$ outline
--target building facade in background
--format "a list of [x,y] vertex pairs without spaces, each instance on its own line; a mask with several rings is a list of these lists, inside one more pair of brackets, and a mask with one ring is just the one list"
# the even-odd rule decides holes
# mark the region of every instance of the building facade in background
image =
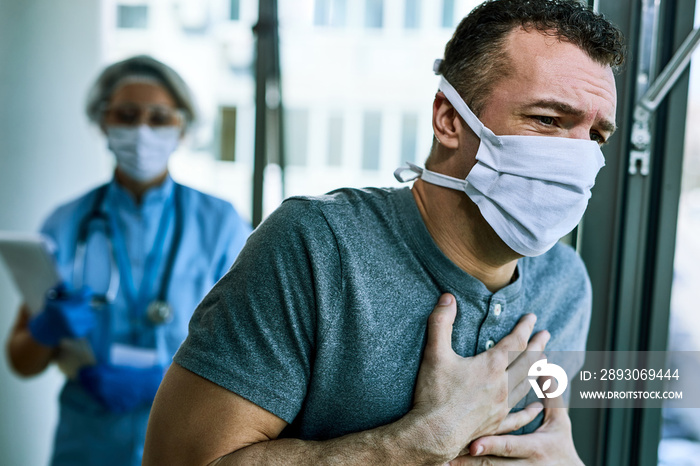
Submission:
[[[278,0],[283,103],[285,107],[286,195],[318,194],[343,186],[396,186],[392,171],[404,161],[423,163],[432,142],[431,118],[432,100],[439,82],[432,72],[433,61],[440,57],[458,21],[480,1],[469,0]],[[250,219],[254,141],[254,78],[255,36],[252,28],[257,22],[258,0],[104,0],[105,62],[110,62],[140,53],[149,53],[174,67],[191,85],[199,102],[202,118],[188,145],[174,157],[171,168],[176,179],[232,201]],[[274,165],[266,171],[265,214],[269,214],[282,200],[279,169]]]

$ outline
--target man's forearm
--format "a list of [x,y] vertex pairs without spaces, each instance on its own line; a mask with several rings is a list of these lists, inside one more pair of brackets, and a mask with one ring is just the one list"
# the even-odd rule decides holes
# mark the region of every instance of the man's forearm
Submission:
[[307,441],[295,439],[280,439],[256,443],[230,454],[210,464],[219,466],[230,465],[282,464],[295,465],[365,465],[369,464],[398,465],[418,465],[443,464],[451,459],[449,454],[439,453],[441,448],[436,439],[425,426],[421,426],[409,415],[392,424],[326,441]]

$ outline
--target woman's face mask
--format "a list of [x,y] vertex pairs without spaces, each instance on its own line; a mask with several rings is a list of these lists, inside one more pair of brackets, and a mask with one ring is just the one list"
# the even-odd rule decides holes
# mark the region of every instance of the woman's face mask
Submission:
[[423,169],[411,164],[406,168],[400,168],[394,174],[399,181],[407,181],[400,175],[403,170],[410,170],[418,174],[421,179],[429,183],[465,192],[478,207],[482,215],[502,240],[514,251],[524,256],[535,256],[546,252],[562,237],[571,231],[580,221],[586,208],[597,173],[604,164],[604,159],[598,143],[588,140],[541,136],[497,136],[474,115],[454,88],[442,76],[440,89],[467,124],[481,140],[476,157],[477,161],[465,181]]
[[163,174],[167,169],[168,159],[178,145],[181,133],[180,127],[174,126],[151,127],[145,124],[137,126],[106,126],[106,132],[109,149],[115,154],[118,168],[126,175],[135,180],[142,182],[149,181]]

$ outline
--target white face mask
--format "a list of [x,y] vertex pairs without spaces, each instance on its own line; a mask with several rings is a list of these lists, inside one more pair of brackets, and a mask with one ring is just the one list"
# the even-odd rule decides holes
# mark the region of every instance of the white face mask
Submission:
[[399,181],[411,181],[402,177],[401,172],[411,170],[428,183],[465,192],[477,206],[485,219],[503,241],[514,251],[524,256],[536,256],[545,252],[579,223],[587,206],[597,173],[604,164],[604,158],[598,144],[594,141],[558,137],[536,136],[497,136],[474,115],[454,88],[442,76],[440,89],[480,140],[475,164],[465,181],[423,169],[411,164],[406,168],[398,168],[394,174]]
[[152,128],[147,125],[141,125],[137,127],[117,126],[108,126],[106,132],[109,148],[115,155],[119,169],[132,179],[142,182],[152,180],[166,171],[169,157],[179,144],[181,129],[175,126]]

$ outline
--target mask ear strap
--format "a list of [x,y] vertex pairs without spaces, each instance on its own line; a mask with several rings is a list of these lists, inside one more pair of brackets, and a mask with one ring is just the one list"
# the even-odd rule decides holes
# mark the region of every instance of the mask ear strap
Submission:
[[[409,167],[404,166],[398,167],[394,172],[394,176],[399,182],[403,183],[412,181],[420,177],[422,170],[421,168],[409,162],[405,162]],[[403,172],[410,171],[414,173],[408,177],[404,177]]]
[[[407,182],[419,178],[431,184],[459,191],[465,191],[467,186],[469,183],[464,180],[458,179],[442,174],[421,168],[409,162],[405,162],[409,167],[400,167],[393,173],[396,179],[401,182]],[[417,175],[407,179],[403,177],[403,171],[413,171]]]
[[481,138],[486,128],[483,124],[469,108],[459,94],[449,82],[442,75],[439,88],[445,95],[448,100],[475,133]]

